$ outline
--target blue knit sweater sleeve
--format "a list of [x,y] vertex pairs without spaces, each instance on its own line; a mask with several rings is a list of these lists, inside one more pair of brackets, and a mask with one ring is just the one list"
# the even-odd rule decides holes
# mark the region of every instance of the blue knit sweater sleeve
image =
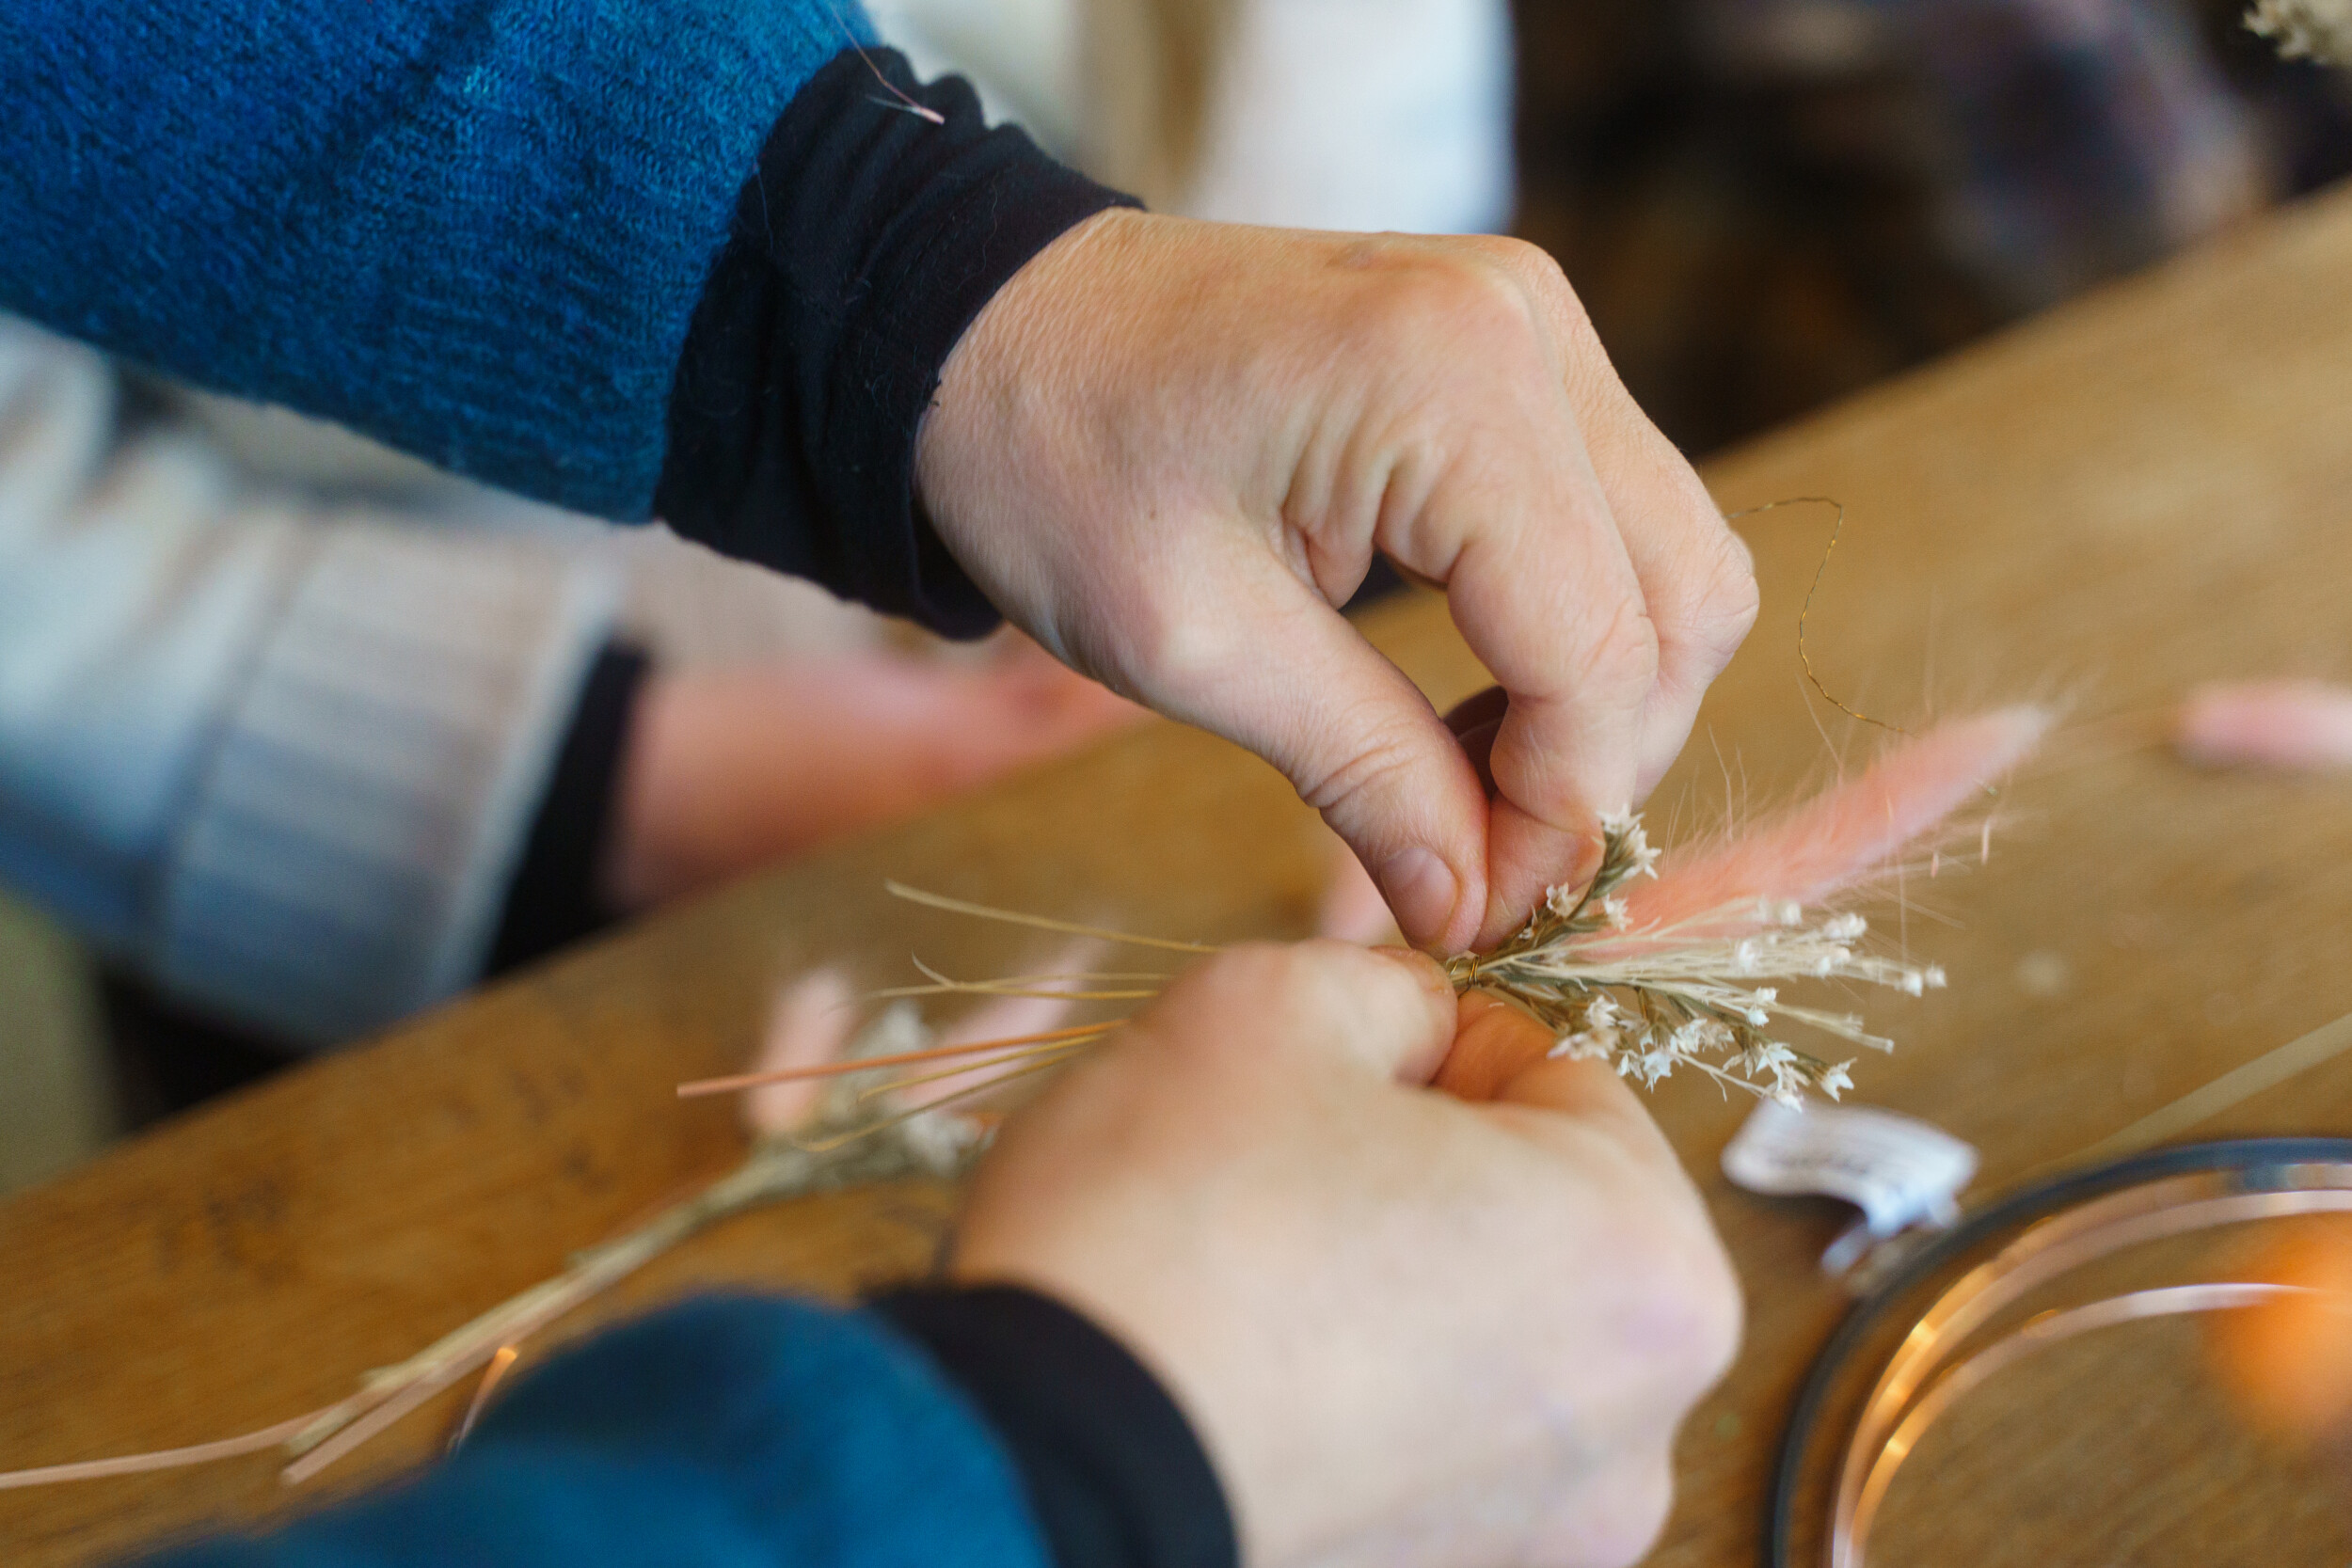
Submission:
[[868,1316],[777,1300],[701,1299],[596,1340],[536,1374],[496,1407],[455,1457],[410,1486],[315,1515],[262,1539],[220,1539],[156,1559],[151,1568],[596,1568],[618,1564],[756,1568],[1046,1568],[1048,1559],[1013,1467],[977,1414],[925,1356]]
[[664,460],[664,414],[691,318],[764,138],[802,85],[867,28],[853,0],[265,0],[157,6],[147,0],[9,0],[0,7],[0,304],[163,371],[336,419],[454,469],[608,517],[645,516]]

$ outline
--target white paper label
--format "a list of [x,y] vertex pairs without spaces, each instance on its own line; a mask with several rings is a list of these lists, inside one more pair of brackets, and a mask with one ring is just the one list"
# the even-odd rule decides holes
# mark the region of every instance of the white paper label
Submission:
[[1801,1112],[1769,1101],[1760,1102],[1724,1152],[1722,1162],[1726,1177],[1746,1190],[1770,1195],[1816,1194],[1833,1196],[1859,1206],[1870,1235],[1885,1238],[1924,1220],[1948,1224],[1957,1212],[1956,1198],[1976,1172],[1979,1155],[1973,1147],[1925,1122],[1882,1110],[1810,1105]]

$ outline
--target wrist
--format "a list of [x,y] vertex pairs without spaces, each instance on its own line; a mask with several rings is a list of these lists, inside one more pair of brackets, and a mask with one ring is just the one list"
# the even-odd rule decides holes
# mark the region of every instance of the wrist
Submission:
[[1079,220],[1036,252],[993,293],[957,338],[940,368],[937,387],[915,432],[914,479],[916,505],[958,552],[966,547],[952,536],[953,521],[973,509],[964,497],[993,469],[994,446],[1016,399],[1050,374],[1053,323],[1057,313],[1074,306],[1086,313],[1083,277],[1113,266],[1136,231],[1160,220],[1136,209],[1113,207]]
[[[929,528],[914,503],[914,445],[943,365],[977,314],[1015,274],[1075,223],[1125,199],[1053,161],[1014,126],[988,126],[976,95],[957,77],[922,84],[893,50],[845,51],[804,85],[771,130],[689,330],[675,381],[657,513],[683,534],[762,564],[820,579],[836,592],[959,637],[993,627],[994,612]],[[878,93],[877,72],[898,98],[929,107],[935,119],[904,113]]]
[[1223,1487],[1186,1414],[1132,1351],[1092,1320],[1053,1296],[1010,1284],[894,1291],[870,1303],[872,1310],[921,1345],[990,1421],[1021,1474],[1033,1512],[1060,1568],[1237,1568],[1238,1547]]

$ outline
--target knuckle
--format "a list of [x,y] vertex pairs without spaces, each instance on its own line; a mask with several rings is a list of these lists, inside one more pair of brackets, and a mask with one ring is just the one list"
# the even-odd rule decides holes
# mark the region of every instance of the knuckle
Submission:
[[1594,1504],[1582,1524],[1576,1560],[1592,1568],[1630,1568],[1646,1555],[1663,1530],[1671,1512],[1673,1494],[1671,1461],[1663,1453],[1646,1456],[1610,1479],[1610,1484],[1597,1489]]
[[1319,942],[1295,944],[1253,943],[1229,949],[1187,973],[1168,993],[1158,1030],[1167,1044],[1214,1074],[1263,1073],[1300,1047],[1344,1031],[1371,1026],[1408,1006],[1423,1006],[1407,973],[1363,949],[1343,942]]
[[1724,1373],[1737,1353],[1743,1324],[1743,1302],[1737,1276],[1722,1246],[1701,1215],[1695,1213],[1654,1253],[1645,1281],[1643,1309],[1645,1339],[1661,1383],[1692,1402]]
[[1117,602],[1117,630],[1092,623],[1109,618],[1098,612],[1089,617],[1085,642],[1108,650],[1115,673],[1138,689],[1148,683],[1183,700],[1197,700],[1198,694],[1212,688],[1233,656],[1232,632],[1223,618],[1188,614],[1180,597],[1156,592],[1123,594]]
[[1606,689],[1646,690],[1657,679],[1661,651],[1659,630],[1647,606],[1637,594],[1621,594],[1597,626],[1584,653],[1585,679]]
[[1645,1390],[1645,1402],[1685,1408],[1721,1377],[1737,1353],[1742,1328],[1743,1301],[1737,1275],[1699,1201],[1686,1187],[1669,1198],[1658,1188],[1659,1175],[1645,1164],[1628,1167],[1629,1193],[1646,1193],[1647,1198],[1628,1201],[1613,1238],[1611,1276],[1617,1284],[1608,1321],[1631,1385]]
[[1234,1060],[1255,1060],[1261,1055],[1260,1039],[1269,1022],[1284,1010],[1295,989],[1295,957],[1289,949],[1272,943],[1251,943],[1230,948],[1185,971],[1168,990],[1147,1018],[1162,1047],[1206,1065],[1213,1070]]
[[1510,270],[1471,256],[1448,253],[1427,258],[1396,273],[1379,299],[1383,321],[1417,353],[1501,354],[1535,341],[1536,312],[1526,290]]
[[1347,816],[1353,802],[1392,797],[1412,771],[1419,750],[1412,735],[1396,722],[1378,720],[1354,722],[1340,732],[1357,738],[1355,747],[1328,767],[1304,768],[1292,780],[1303,801],[1323,814]]
[[1573,297],[1566,277],[1555,257],[1541,246],[1520,238],[1502,235],[1464,236],[1463,244],[1490,265],[1509,275],[1521,285],[1540,294],[1558,293]]
[[1408,969],[1353,942],[1320,939],[1301,945],[1295,952],[1312,968],[1321,1006],[1330,1016],[1357,1021],[1357,1027],[1375,1027],[1383,1020],[1415,1015],[1429,1006],[1430,994]]
[[1239,999],[1263,998],[1281,993],[1295,961],[1291,950],[1276,943],[1256,942],[1229,947],[1185,973],[1168,994],[1189,1003],[1221,1008]]
[[1709,1388],[1728,1371],[1739,1353],[1744,1329],[1744,1301],[1736,1274],[1723,1249],[1709,1236],[1705,1251],[1707,1260],[1699,1271],[1693,1296],[1695,1307],[1692,1350],[1693,1368],[1699,1376],[1698,1390]]
[[1584,306],[1557,259],[1550,252],[1527,241],[1502,236],[1481,237],[1481,250],[1489,263],[1509,277],[1524,293],[1536,317],[1563,337],[1564,345],[1583,352],[1597,347],[1597,340]]
[[1492,242],[1496,248],[1528,277],[1544,282],[1548,286],[1566,289],[1567,283],[1564,271],[1552,254],[1532,242],[1509,236],[1495,236]]
[[1724,529],[1708,546],[1708,559],[1693,576],[1688,600],[1679,616],[1683,635],[1720,668],[1745,639],[1760,612],[1760,594],[1748,551],[1737,536]]

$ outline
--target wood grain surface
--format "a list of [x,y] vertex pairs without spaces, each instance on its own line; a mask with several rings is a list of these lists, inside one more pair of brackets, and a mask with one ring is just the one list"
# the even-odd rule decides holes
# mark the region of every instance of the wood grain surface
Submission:
[[[2083,1148],[2224,1070],[2352,1010],[2352,780],[2286,782],[2193,772],[2151,743],[2148,714],[2201,678],[2281,673],[2352,678],[2352,193],[2339,193],[1731,454],[1707,470],[1724,507],[1829,493],[1851,510],[1810,615],[1813,663],[1842,699],[1896,723],[2025,695],[2062,702],[2074,724],[2001,801],[1992,861],[1910,884],[1881,932],[1949,969],[1952,988],[1918,1003],[1866,999],[1900,1053],[1858,1068],[1860,1099],[1929,1117],[1982,1148],[1984,1194]],[[262,1426],[340,1397],[364,1369],[399,1359],[739,1155],[729,1107],[674,1101],[672,1085],[744,1060],[777,981],[829,959],[873,985],[903,979],[911,951],[968,973],[1002,968],[1030,952],[1016,934],[888,901],[884,876],[989,902],[1201,940],[1301,935],[1311,924],[1333,843],[1263,764],[1199,733],[1159,724],[930,818],[725,892],[168,1127],[0,1208],[0,1468],[195,1442]],[[1746,1106],[1680,1080],[1657,1094],[1656,1110],[1705,1189],[1744,1278],[1751,1318],[1741,1359],[1684,1431],[1677,1515],[1653,1561],[1687,1568],[1753,1562],[1764,1475],[1793,1386],[1845,1305],[1815,1264],[1844,1212],[1729,1189],[1716,1161]],[[1793,626],[1826,539],[1827,515],[1793,507],[1749,518],[1765,611],[1652,811],[1670,839],[1785,798],[1875,744],[1803,687]],[[278,1488],[273,1458],[0,1496],[0,1560],[24,1568],[100,1560],[171,1533],[293,1509],[420,1462],[442,1440],[463,1391],[453,1391],[304,1493]],[[562,1326],[564,1335],[704,1285],[745,1281],[837,1295],[924,1269],[953,1210],[951,1191],[909,1181],[781,1206],[725,1224]],[[2049,1560],[1980,1513],[1989,1496],[2066,1496],[2082,1442],[1953,1439],[1901,1529],[1985,1563]],[[1366,630],[1443,705],[1484,683],[1435,600],[1415,597],[1370,615]],[[2108,1521],[2081,1518],[2082,1560],[2344,1562],[2342,1513],[2315,1509],[2253,1547],[2174,1538],[2155,1556],[2101,1555]],[[2194,1132],[2352,1132],[2352,1056],[2260,1096]],[[2082,1431],[2129,1434],[2150,1401],[2142,1362],[2089,1355],[2061,1394]],[[2242,1452],[2106,1442],[2163,1461],[2183,1491],[2225,1484]]]

